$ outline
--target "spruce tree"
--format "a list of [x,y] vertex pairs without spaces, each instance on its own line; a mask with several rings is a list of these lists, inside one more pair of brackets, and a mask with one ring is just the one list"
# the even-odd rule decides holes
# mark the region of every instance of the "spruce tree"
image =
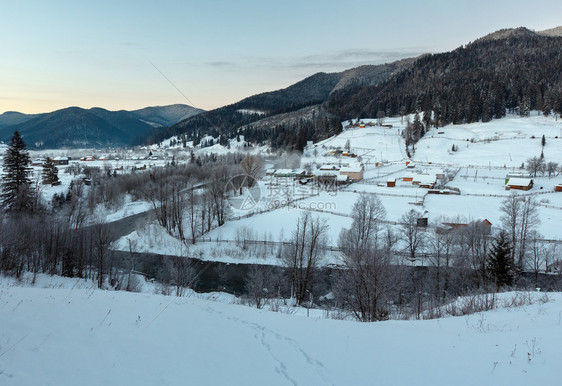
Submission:
[[1,206],[4,211],[17,213],[22,212],[31,212],[35,207],[35,193],[30,179],[31,169],[29,166],[30,162],[30,158],[24,142],[18,131],[15,131],[8,148],[4,155],[4,160],[2,182]]
[[513,262],[511,258],[511,247],[508,236],[504,230],[501,230],[499,234],[494,238],[490,252],[488,257],[487,268],[491,278],[495,281],[497,289],[498,290],[503,286],[512,286],[514,278],[513,269]]
[[45,184],[51,184],[55,183],[59,181],[58,174],[58,170],[54,163],[53,159],[49,158],[46,158],[46,159],[42,166],[43,166],[42,177],[42,183]]

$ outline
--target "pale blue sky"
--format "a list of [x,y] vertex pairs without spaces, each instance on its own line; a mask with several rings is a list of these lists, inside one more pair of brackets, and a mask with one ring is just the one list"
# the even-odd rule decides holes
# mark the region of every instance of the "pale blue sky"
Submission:
[[524,26],[537,31],[562,25],[562,2],[558,0],[537,0],[533,2],[516,0],[426,1],[296,1],[290,0],[271,3],[264,1],[88,1],[0,0],[0,112],[13,110],[29,113],[45,112],[69,106],[91,107],[98,106],[113,110],[187,102],[148,61],[153,62],[196,107],[210,109],[234,102],[252,94],[283,88],[318,71],[335,72],[363,64],[378,64],[427,52],[447,51],[501,28]]

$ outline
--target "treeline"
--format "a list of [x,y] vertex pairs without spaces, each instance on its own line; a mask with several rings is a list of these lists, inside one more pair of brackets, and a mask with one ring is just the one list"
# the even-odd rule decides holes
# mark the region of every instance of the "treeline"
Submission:
[[343,119],[359,117],[375,117],[381,112],[386,116],[395,116],[418,113],[433,117],[431,122],[437,127],[444,125],[485,121],[505,116],[507,111],[528,115],[531,110],[539,110],[545,114],[562,112],[562,76],[560,72],[562,65],[562,38],[541,36],[524,29],[515,31],[505,39],[482,39],[450,52],[420,57],[411,68],[406,69],[380,85],[372,87],[343,89],[333,93],[326,103],[328,110]]
[[301,119],[295,123],[284,123],[278,124],[273,127],[263,128],[264,127],[256,128],[251,125],[240,130],[239,132],[247,142],[263,145],[268,145],[275,149],[295,150],[302,151],[306,145],[307,141],[319,141],[331,136],[339,134],[342,129],[341,123],[339,119],[324,117],[319,117],[312,120]]

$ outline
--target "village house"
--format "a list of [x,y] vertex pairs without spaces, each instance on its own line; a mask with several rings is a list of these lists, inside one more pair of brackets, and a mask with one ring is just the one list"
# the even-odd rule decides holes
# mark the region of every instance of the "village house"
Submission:
[[53,161],[55,165],[68,165],[69,163],[69,159],[68,157],[58,156],[54,158]]
[[37,158],[33,160],[32,159],[31,164],[33,166],[42,166],[45,161],[45,159],[43,158]]
[[354,182],[363,180],[364,176],[364,170],[363,165],[358,164],[350,166],[342,167],[339,172],[340,175],[344,175],[348,176],[349,179]]
[[412,184],[415,185],[419,186],[421,188],[433,189],[435,185],[436,181],[436,179],[435,175],[421,174],[414,176],[412,180]]
[[526,178],[531,179],[532,177],[532,175],[528,173],[507,173],[505,179],[505,184],[507,184],[511,178]]
[[530,190],[533,186],[533,180],[530,178],[510,178],[507,183],[505,187],[506,190],[522,190],[526,191]]

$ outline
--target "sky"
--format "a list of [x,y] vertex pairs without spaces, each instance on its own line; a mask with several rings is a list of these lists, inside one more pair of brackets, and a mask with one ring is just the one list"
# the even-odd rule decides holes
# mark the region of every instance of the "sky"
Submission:
[[211,109],[230,104],[253,94],[284,88],[317,72],[335,72],[365,64],[380,64],[421,54],[448,51],[502,28],[525,27],[539,31],[561,25],[562,3],[558,0],[537,0],[533,2],[514,0],[452,0],[337,1],[327,0],[241,1],[124,1],[0,0],[0,112],[42,113],[70,106],[131,110],[149,106],[183,103],[204,109]]

